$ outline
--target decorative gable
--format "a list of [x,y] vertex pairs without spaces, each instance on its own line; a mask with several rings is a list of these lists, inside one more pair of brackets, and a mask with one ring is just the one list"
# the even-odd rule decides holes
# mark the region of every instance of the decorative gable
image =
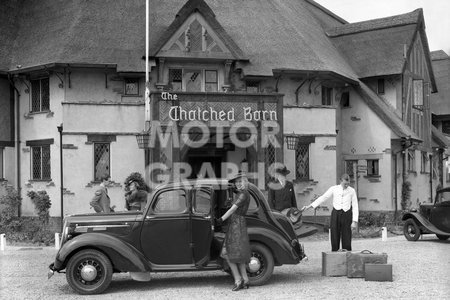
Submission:
[[187,19],[168,40],[157,53],[156,57],[180,57],[224,59],[235,59],[231,51],[207,22],[197,11],[187,18]]

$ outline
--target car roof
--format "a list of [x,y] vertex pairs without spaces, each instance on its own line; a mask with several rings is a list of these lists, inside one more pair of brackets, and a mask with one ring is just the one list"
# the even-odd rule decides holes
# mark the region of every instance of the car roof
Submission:
[[[189,187],[191,188],[195,186],[199,186],[203,185],[208,186],[212,186],[229,187],[230,185],[228,181],[228,179],[222,178],[198,178],[196,179],[191,179],[175,181],[168,182],[160,185],[156,187],[156,191],[157,190],[170,187]],[[251,183],[249,183],[249,188],[250,188],[254,185]]]

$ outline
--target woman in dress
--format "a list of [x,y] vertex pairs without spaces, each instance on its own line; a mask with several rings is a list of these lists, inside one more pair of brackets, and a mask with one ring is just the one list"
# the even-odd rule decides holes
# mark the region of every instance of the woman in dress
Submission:
[[228,263],[235,281],[235,284],[231,291],[237,291],[243,288],[249,288],[249,279],[246,270],[246,264],[248,264],[250,260],[250,246],[245,216],[249,206],[250,199],[250,195],[248,191],[248,181],[245,173],[240,172],[228,182],[234,185],[237,191],[237,195],[231,207],[222,217],[217,220],[219,224],[230,218],[228,228],[223,245],[221,255]]
[[144,190],[140,188],[139,183],[135,181],[131,181],[130,180],[129,185],[130,192],[126,194],[125,201],[126,199],[126,204],[125,206],[127,210],[143,210],[145,207],[147,201],[147,197],[148,193]]

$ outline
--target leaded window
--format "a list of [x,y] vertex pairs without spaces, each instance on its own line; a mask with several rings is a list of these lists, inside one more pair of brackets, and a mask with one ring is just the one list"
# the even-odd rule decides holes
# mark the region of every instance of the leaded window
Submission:
[[139,95],[139,79],[137,78],[127,78],[124,80],[125,86],[125,95]]
[[41,146],[32,146],[31,148],[32,162],[31,160],[32,166],[32,172],[31,176],[32,180],[51,180],[51,172],[50,149],[50,145],[43,145]]
[[110,171],[110,144],[108,143],[94,143],[94,181],[101,181],[101,179],[105,176],[111,176]]
[[413,172],[415,171],[415,150],[411,150],[407,151],[408,155],[408,160],[407,158],[408,164],[408,171]]
[[169,69],[169,83],[172,90],[173,91],[182,91],[182,69]]
[[296,173],[295,171],[296,179],[299,180],[309,180],[310,176],[309,171],[309,148],[310,144],[298,144],[295,150],[295,155],[296,161],[295,159],[296,164],[295,167]]
[[267,147],[265,149],[265,181],[266,185],[270,182],[271,176],[270,172],[270,168],[275,162],[276,154],[275,147],[271,144],[273,143],[268,143]]
[[346,160],[345,163],[345,172],[352,178],[354,178],[355,172],[355,167],[353,166],[357,166],[358,162],[358,160]]
[[50,110],[49,87],[49,77],[33,80],[31,80],[31,112],[41,112]]

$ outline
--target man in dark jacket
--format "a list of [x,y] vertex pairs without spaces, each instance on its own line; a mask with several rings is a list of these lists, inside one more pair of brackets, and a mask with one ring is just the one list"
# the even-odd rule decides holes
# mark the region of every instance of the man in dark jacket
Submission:
[[292,208],[297,208],[297,204],[295,194],[294,187],[292,183],[286,179],[286,175],[290,173],[285,166],[275,169],[275,181],[269,184],[268,198],[270,207],[273,209],[281,212],[285,209]]
[[94,209],[97,213],[109,213],[111,212],[110,205],[110,199],[108,195],[107,187],[106,187],[109,183],[110,179],[110,176],[104,176],[101,178],[101,182],[98,190],[96,191],[94,196],[90,204]]

